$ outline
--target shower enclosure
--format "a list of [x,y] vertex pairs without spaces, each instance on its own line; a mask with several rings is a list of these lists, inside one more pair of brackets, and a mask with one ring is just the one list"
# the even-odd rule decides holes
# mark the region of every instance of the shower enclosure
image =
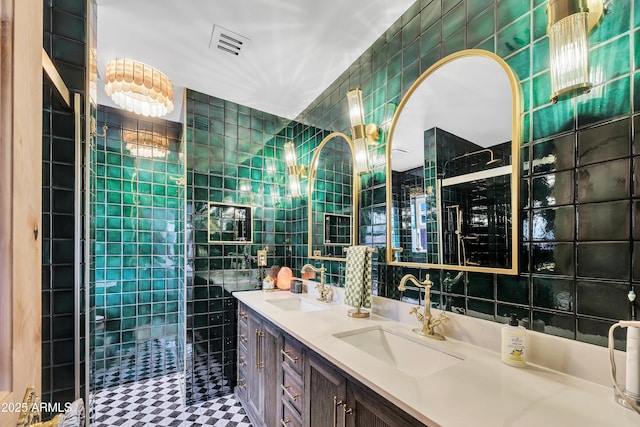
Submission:
[[100,105],[96,112],[97,119],[89,149],[89,189],[90,281],[89,321],[90,325],[89,348],[89,387],[92,393],[109,388],[167,375],[178,375],[184,389],[185,347],[185,178],[184,150],[181,124],[159,119],[146,118]]

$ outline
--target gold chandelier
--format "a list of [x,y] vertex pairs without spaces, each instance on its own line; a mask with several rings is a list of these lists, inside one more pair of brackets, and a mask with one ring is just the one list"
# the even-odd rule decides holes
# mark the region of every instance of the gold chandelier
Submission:
[[123,141],[126,143],[125,148],[130,152],[132,156],[148,158],[164,158],[167,156],[169,149],[169,142],[167,137],[157,132],[142,130],[135,131],[123,130]]
[[107,62],[105,73],[105,91],[117,105],[129,111],[146,116],[157,117],[163,116],[173,110],[173,90],[171,82],[166,75],[153,67],[130,59],[117,58]]

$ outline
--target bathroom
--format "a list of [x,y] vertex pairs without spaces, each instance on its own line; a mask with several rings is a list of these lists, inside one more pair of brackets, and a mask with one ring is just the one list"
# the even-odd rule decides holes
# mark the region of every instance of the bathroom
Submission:
[[[174,384],[190,406],[228,396],[237,385],[237,302],[230,293],[258,280],[257,250],[267,249],[268,265],[289,266],[297,276],[304,264],[325,265],[327,284],[344,286],[345,262],[310,259],[309,200],[306,191],[310,175],[301,176],[302,197],[292,197],[283,144],[293,141],[299,164],[309,168],[320,143],[331,131],[351,135],[346,94],[354,86],[362,87],[366,121],[381,125],[381,140],[369,149],[371,172],[360,177],[357,198],[357,226],[349,243],[374,247],[372,293],[386,301],[424,305],[424,292],[414,287],[400,293],[398,283],[405,274],[432,278],[431,307],[485,322],[487,330],[499,328],[514,312],[522,325],[540,333],[550,355],[576,346],[606,355],[609,326],[632,315],[626,294],[640,291],[640,248],[637,243],[638,149],[635,139],[640,124],[638,83],[640,62],[640,1],[634,0],[605,1],[606,13],[589,37],[590,63],[600,65],[601,79],[591,93],[552,103],[546,0],[420,0],[395,7],[395,16],[294,116],[201,92],[193,86],[173,95],[184,116],[172,119],[143,117],[101,104],[79,123],[95,154],[86,172],[95,192],[75,187],[76,166],[89,164],[74,148],[74,114],[63,104],[46,75],[41,93],[42,141],[42,206],[37,238],[42,246],[34,261],[43,267],[33,279],[42,284],[31,299],[41,301],[39,391],[43,402],[71,402],[80,397],[89,402],[91,393],[177,374]],[[427,268],[412,258],[407,266],[388,264],[386,139],[391,126],[390,105],[397,105],[421,75],[441,58],[466,49],[486,50],[502,58],[518,78],[521,100],[518,194],[515,257],[499,267],[513,270],[502,274],[473,269],[481,258],[450,253],[447,267]],[[96,74],[103,78],[105,58],[91,64],[101,10],[123,2],[68,0],[46,0],[36,20],[43,20],[43,46],[71,91],[88,97]],[[209,203],[251,208],[252,237],[229,244],[210,239]],[[163,140],[169,153],[161,159],[143,159],[126,148],[128,130]],[[95,233],[96,247],[88,258],[77,252],[77,237]],[[426,252],[428,263],[437,264],[445,258],[435,250]],[[87,224],[75,201],[85,202],[92,221]],[[616,333],[616,349],[625,349],[624,332]],[[608,358],[597,367],[608,375]],[[322,193],[335,202],[338,191]],[[214,276],[227,270],[221,285]],[[454,218],[451,243],[456,246]]]

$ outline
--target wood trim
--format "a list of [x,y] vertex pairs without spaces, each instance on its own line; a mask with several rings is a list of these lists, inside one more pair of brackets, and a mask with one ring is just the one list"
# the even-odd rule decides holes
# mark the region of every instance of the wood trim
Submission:
[[56,88],[58,92],[68,107],[72,108],[70,91],[64,82],[61,76],[50,58],[43,47],[41,52],[42,68],[52,83]]
[[[0,77],[0,119],[2,123],[0,134],[0,193],[1,243],[0,262],[1,280],[0,285],[3,295],[10,295],[10,348],[3,344],[2,350],[5,358],[10,354],[11,366],[7,372],[2,366],[2,377],[11,372],[10,392],[4,395],[2,402],[21,402],[27,387],[35,384],[39,396],[41,379],[41,251],[42,181],[42,127],[40,123],[42,115],[42,33],[43,11],[41,0],[0,0],[2,11],[2,25]],[[0,427],[16,426],[18,413],[0,413]]]
[[0,5],[1,24],[0,47],[0,210],[0,354],[0,388],[3,392],[2,400],[6,399],[8,391],[12,389],[11,351],[12,321],[11,323],[12,303],[11,292],[13,255],[12,250],[12,210],[5,207],[11,206],[13,196],[12,191],[12,168],[13,148],[11,143],[12,137],[12,70],[11,66],[12,46],[13,5],[11,0],[1,0]]

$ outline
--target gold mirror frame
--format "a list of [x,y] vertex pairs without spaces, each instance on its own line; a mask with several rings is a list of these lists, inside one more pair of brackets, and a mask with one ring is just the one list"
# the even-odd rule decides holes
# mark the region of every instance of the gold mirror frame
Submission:
[[[520,225],[519,218],[520,156],[522,112],[523,108],[521,91],[519,80],[513,71],[504,60],[491,52],[478,49],[470,49],[453,53],[435,63],[419,76],[409,89],[398,106],[389,129],[389,137],[386,144],[386,164],[387,186],[386,190],[387,240],[386,261],[388,265],[421,268],[443,269],[453,271],[462,271],[518,275]],[[489,58],[497,62],[505,72],[508,78],[512,93],[512,129],[511,152],[512,157],[511,186],[511,239],[512,243],[511,268],[486,267],[450,264],[438,264],[396,261],[394,259],[396,251],[393,247],[392,241],[392,176],[391,153],[394,131],[400,115],[413,94],[424,81],[437,70],[459,58],[478,56]]]
[[[351,152],[351,158],[352,166],[355,167],[354,156],[355,151],[353,141],[345,134],[341,132],[332,132],[323,139],[316,149],[309,167],[307,191],[308,201],[307,211],[308,225],[308,239],[307,246],[309,259],[346,262],[346,256],[341,258],[313,254],[312,229],[313,223],[313,205],[312,200],[313,190],[317,172],[317,165],[320,154],[324,146],[335,137],[342,137],[348,145]],[[358,200],[360,189],[360,176],[352,171],[353,179],[352,213],[351,216],[352,220],[351,231],[351,245],[357,244],[358,216]]]

